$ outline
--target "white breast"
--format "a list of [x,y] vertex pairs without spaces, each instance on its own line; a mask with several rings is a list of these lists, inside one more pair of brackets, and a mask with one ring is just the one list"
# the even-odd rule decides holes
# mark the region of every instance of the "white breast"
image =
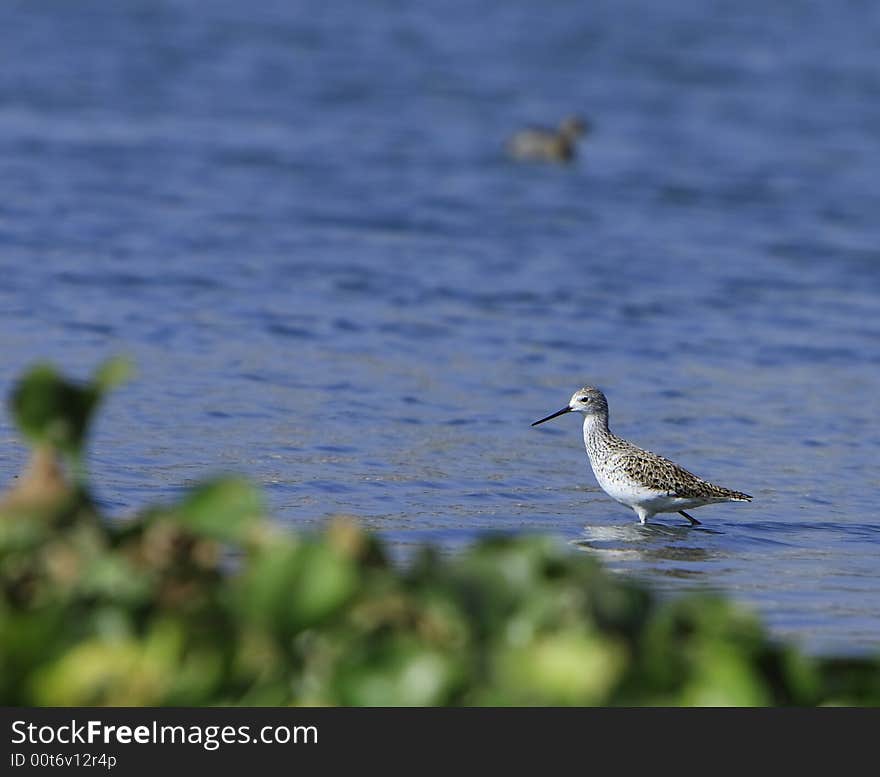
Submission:
[[601,466],[591,459],[591,467],[599,485],[606,494],[619,503],[632,507],[635,505],[656,500],[663,495],[653,489],[649,489],[627,478],[615,474],[613,466]]

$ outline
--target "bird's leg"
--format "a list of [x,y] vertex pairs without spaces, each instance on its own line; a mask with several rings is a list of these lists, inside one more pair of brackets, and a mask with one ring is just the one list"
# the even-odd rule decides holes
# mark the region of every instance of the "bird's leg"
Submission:
[[689,520],[691,525],[701,525],[701,522],[700,522],[684,511],[679,511],[679,515],[680,514]]
[[646,525],[647,520],[650,515],[644,508],[637,506],[633,508],[637,515],[639,519],[641,525]]

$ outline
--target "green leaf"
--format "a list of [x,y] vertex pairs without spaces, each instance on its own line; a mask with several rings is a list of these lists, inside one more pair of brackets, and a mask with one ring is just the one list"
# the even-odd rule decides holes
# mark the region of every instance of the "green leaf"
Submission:
[[93,412],[105,394],[125,380],[131,370],[127,360],[117,358],[108,360],[96,372],[90,383],[79,383],[66,379],[51,364],[39,364],[31,368],[16,384],[10,397],[11,412],[22,434],[34,444],[50,444],[78,461],[82,458],[84,444]]
[[423,646],[409,637],[400,637],[375,648],[365,655],[357,655],[357,662],[351,661],[339,668],[338,691],[343,704],[361,706],[422,706],[447,704],[451,694],[460,683],[461,670],[457,656]]
[[32,443],[52,445],[69,454],[80,455],[90,419],[99,395],[93,386],[79,386],[63,378],[51,365],[43,364],[32,368],[18,383],[13,390],[10,401],[12,412],[19,429]]
[[355,593],[358,577],[353,561],[325,542],[301,545],[297,554],[296,572],[288,598],[288,616],[294,628],[303,628],[319,622],[341,607]]
[[223,542],[239,542],[245,540],[250,529],[260,523],[263,512],[263,503],[260,492],[246,479],[238,477],[225,477],[198,486],[185,497],[178,511],[181,524],[196,534]]
[[94,373],[93,382],[94,386],[98,389],[101,394],[105,394],[126,382],[130,378],[134,368],[128,359],[121,357],[114,357],[104,362]]
[[260,622],[266,627],[290,634],[318,623],[327,618],[344,606],[357,590],[359,578],[355,562],[339,550],[326,542],[293,543],[286,541],[278,544],[251,561],[250,567],[243,579],[236,598],[237,605],[248,619]]
[[542,636],[521,646],[503,648],[494,658],[499,694],[513,704],[588,705],[607,703],[609,693],[627,665],[627,654],[617,643],[598,634],[591,634],[579,628],[571,628]]

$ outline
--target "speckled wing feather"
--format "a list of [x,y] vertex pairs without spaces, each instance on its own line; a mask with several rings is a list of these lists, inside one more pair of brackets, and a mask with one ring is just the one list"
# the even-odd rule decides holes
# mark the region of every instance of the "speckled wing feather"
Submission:
[[675,463],[659,455],[629,444],[629,449],[618,456],[617,466],[629,476],[648,488],[664,492],[668,495],[686,498],[718,500],[751,501],[752,497],[747,494],[715,485],[698,477]]

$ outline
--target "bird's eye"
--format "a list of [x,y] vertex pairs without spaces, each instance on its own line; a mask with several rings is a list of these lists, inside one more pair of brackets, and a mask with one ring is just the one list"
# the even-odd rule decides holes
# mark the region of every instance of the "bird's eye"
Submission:
[[588,398],[589,397],[581,397],[580,396],[579,401],[584,403],[589,401]]

